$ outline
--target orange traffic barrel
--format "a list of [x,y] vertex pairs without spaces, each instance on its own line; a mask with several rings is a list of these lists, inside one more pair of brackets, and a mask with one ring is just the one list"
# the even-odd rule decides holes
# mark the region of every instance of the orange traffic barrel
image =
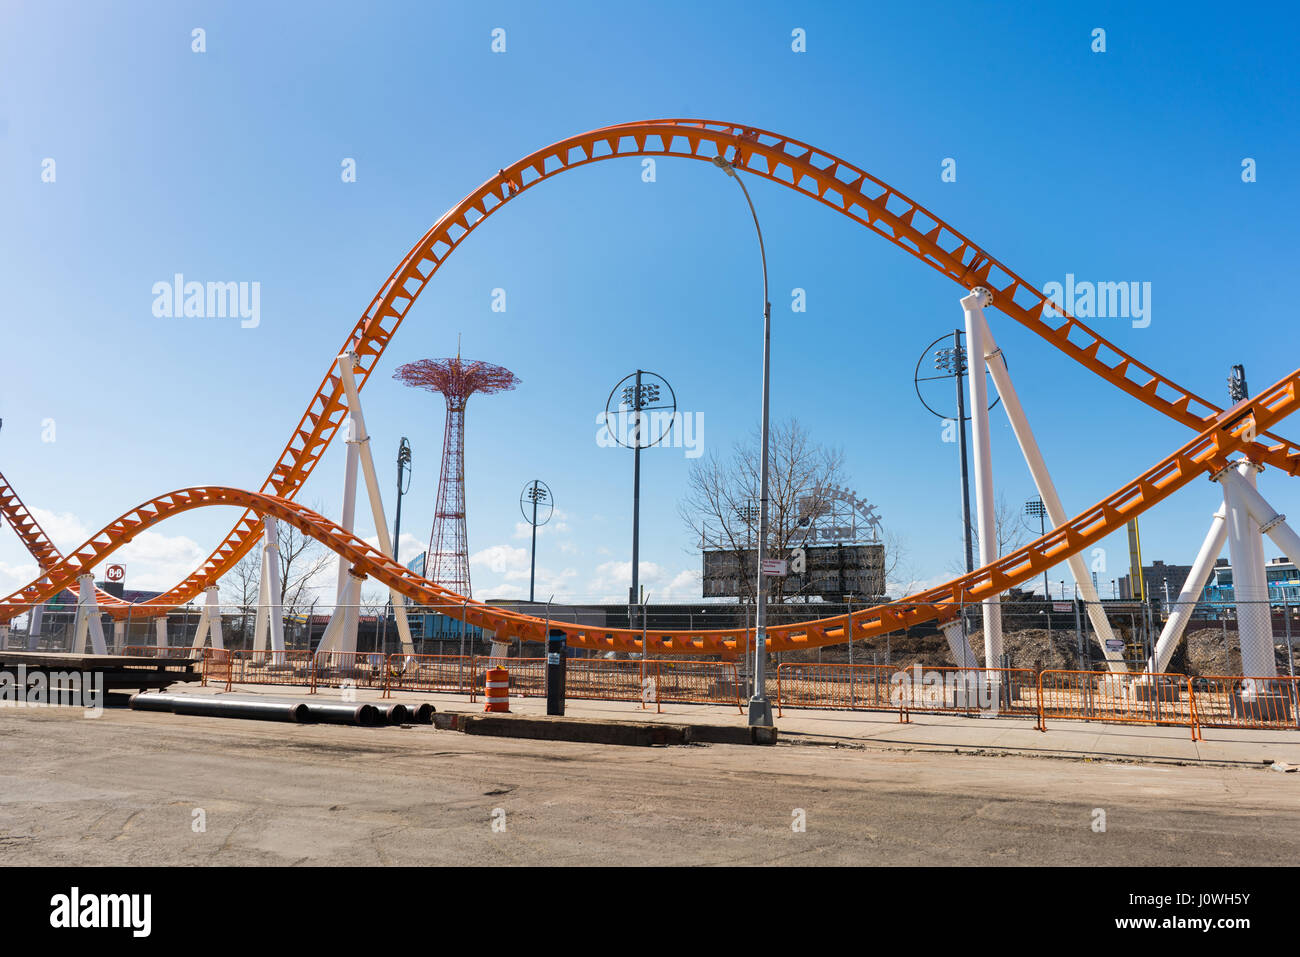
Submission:
[[509,673],[507,669],[500,667],[494,667],[487,670],[485,677],[486,697],[485,712],[509,713],[508,699],[509,695]]

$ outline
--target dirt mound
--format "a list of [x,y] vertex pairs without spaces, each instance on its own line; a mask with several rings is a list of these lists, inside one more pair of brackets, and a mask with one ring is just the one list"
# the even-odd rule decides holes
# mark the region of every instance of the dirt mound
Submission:
[[[1011,657],[1011,667],[1035,670],[1079,670],[1087,665],[1079,661],[1076,637],[1072,631],[1053,630],[1050,634],[1046,629],[1025,629],[1003,633],[1003,652]],[[977,655],[982,658],[983,646],[983,629],[972,632],[970,638],[971,644]],[[1089,638],[1088,642],[1094,664],[1104,657],[1097,643]],[[949,651],[946,663],[954,664]]]

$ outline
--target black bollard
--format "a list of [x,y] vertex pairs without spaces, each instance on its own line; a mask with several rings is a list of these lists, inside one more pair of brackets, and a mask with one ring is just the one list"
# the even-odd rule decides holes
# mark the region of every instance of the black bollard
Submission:
[[546,688],[547,692],[547,715],[563,716],[565,712],[566,666],[566,634],[562,631],[553,630],[548,633],[547,646]]

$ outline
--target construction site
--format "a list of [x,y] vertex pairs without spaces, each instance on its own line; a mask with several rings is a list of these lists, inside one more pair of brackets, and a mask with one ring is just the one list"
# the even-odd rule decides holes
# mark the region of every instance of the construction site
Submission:
[[[577,53],[549,29],[572,16],[517,9],[508,27],[481,28],[468,11],[403,10],[448,31],[412,75],[410,35],[382,8],[348,26],[360,38],[302,36],[350,84],[327,110],[314,99],[329,77],[269,43],[298,29],[283,11],[214,13],[148,83],[158,114],[178,116],[166,76],[257,106],[266,170],[159,152],[147,189],[102,214],[71,179],[104,175],[83,160],[65,162],[26,224],[105,216],[125,230],[120,243],[93,232],[103,270],[81,283],[53,283],[45,331],[30,301],[15,302],[13,408],[0,422],[0,854],[6,864],[40,868],[19,911],[55,928],[77,928],[79,895],[150,887],[174,917],[228,924],[218,908],[277,900],[292,910],[347,900],[309,930],[390,923],[410,910],[341,890],[370,867],[1021,866],[1008,884],[964,895],[943,930],[986,919],[1011,899],[1006,933],[1060,935],[1064,903],[1081,900],[1083,930],[1150,918],[1162,894],[1226,893],[1212,908],[1177,897],[1179,919],[1248,928],[1255,867],[1293,866],[1300,852],[1300,533],[1285,508],[1300,487],[1300,374],[1292,338],[1239,289],[1279,273],[1251,246],[1194,305],[1157,283],[1186,316],[1151,326],[1150,281],[1075,282],[1110,269],[1175,270],[1184,288],[1202,283],[1189,247],[1226,257],[1181,216],[1192,188],[1203,190],[1224,248],[1263,239],[1192,160],[1148,207],[1137,185],[1102,216],[1072,206],[1050,220],[1023,210],[1121,195],[1086,178],[1105,150],[1035,152],[1042,134],[946,113],[951,143],[919,121],[969,79],[951,74],[900,116],[871,115],[870,136],[799,101],[764,110],[749,86],[828,88],[827,60],[790,79],[767,47],[727,56],[716,99],[622,97],[582,112],[543,108],[539,46]],[[386,142],[409,133],[368,91],[391,43],[406,99],[434,62],[460,93],[418,149]],[[780,58],[867,29],[858,10],[776,32]],[[164,208],[182,194],[207,209],[185,240],[136,230],[134,210]],[[249,885],[209,893],[153,869],[240,867]],[[1053,84],[1076,83],[1108,48],[1101,26],[1063,68],[1042,65]],[[936,899],[901,884],[871,900],[926,922]],[[143,333],[114,296],[160,274]],[[248,189],[238,240],[207,225]],[[947,50],[967,57],[970,31],[998,17],[965,11]],[[471,58],[451,41],[472,28],[491,40]],[[267,279],[198,283],[185,275],[257,272]],[[83,315],[82,286],[102,292],[103,316]],[[1037,868],[1112,868],[1043,881]],[[1136,221],[1167,231],[1134,251]],[[263,95],[241,85],[264,68],[274,81]],[[775,22],[773,11],[746,11],[738,24]],[[617,43],[653,28],[634,17]]]

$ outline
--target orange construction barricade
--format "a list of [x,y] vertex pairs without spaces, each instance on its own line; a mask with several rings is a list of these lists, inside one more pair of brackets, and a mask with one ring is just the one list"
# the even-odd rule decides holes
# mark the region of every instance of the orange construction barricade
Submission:
[[487,670],[485,677],[486,700],[485,712],[492,712],[509,713],[509,673],[507,669],[499,667],[495,667]]

